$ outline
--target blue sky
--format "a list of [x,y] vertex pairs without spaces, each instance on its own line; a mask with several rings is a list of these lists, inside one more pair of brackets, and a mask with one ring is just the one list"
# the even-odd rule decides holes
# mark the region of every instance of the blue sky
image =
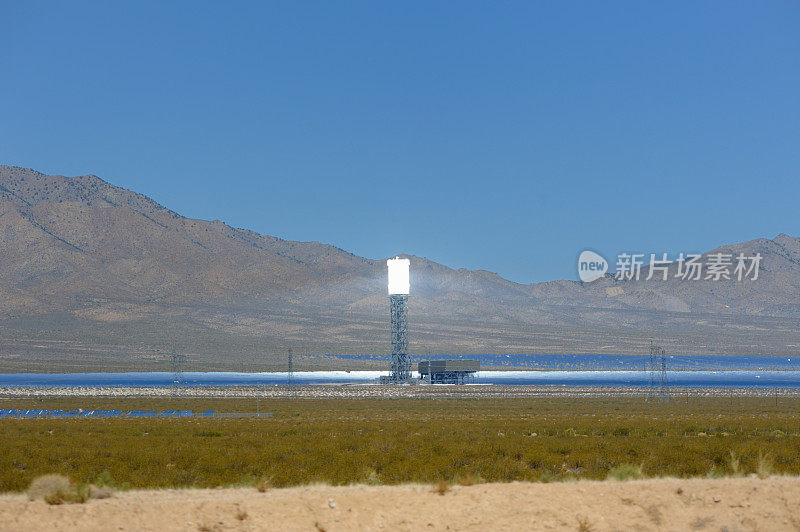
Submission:
[[402,252],[429,257],[450,266],[487,269],[522,283],[576,277],[575,258],[587,247],[611,257],[619,252],[698,252],[723,244],[786,233],[800,237],[800,2],[142,2],[98,2],[2,2],[0,8],[3,25],[0,64],[0,162],[69,175],[96,174],[117,185],[141,192],[186,216],[217,220],[288,239],[323,241],[374,259]]

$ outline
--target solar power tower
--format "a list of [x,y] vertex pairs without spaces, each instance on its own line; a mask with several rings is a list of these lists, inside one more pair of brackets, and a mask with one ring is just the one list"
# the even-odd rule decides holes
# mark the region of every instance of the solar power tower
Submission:
[[388,275],[388,292],[390,301],[391,335],[392,347],[390,380],[394,383],[400,383],[409,381],[411,376],[411,363],[408,351],[407,320],[410,283],[409,276],[410,260],[397,257],[387,261]]

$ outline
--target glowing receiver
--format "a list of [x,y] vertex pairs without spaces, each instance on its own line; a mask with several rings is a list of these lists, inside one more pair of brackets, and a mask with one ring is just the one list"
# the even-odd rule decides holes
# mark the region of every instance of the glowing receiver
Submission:
[[410,259],[395,258],[387,260],[388,272],[388,295],[401,294],[409,294],[410,284],[409,277]]

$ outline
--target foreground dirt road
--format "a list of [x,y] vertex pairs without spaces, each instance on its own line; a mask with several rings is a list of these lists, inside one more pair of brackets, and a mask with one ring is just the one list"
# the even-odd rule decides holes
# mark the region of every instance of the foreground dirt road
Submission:
[[252,488],[206,490],[133,491],[115,494],[112,498],[74,505],[50,506],[40,501],[31,502],[23,495],[0,495],[0,530],[206,530],[516,530],[763,530],[800,530],[800,478],[774,477],[767,479],[668,479],[616,482],[579,482],[548,484],[489,484],[453,487],[441,496],[429,485],[328,487],[318,486],[273,490],[261,493]]

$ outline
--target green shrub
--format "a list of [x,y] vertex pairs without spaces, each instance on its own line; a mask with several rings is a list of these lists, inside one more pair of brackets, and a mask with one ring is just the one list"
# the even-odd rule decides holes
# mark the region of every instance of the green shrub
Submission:
[[31,483],[27,491],[28,496],[31,501],[38,500],[43,500],[49,504],[60,504],[67,501],[73,489],[72,485],[69,479],[61,475],[53,474],[36,477]]
[[[332,399],[262,400],[262,409],[273,413],[272,418],[100,419],[0,419],[0,455],[7,467],[0,467],[0,492],[25,491],[34,478],[53,472],[72,479],[92,498],[101,492],[89,488],[145,489],[255,485],[261,479],[269,479],[263,489],[322,482],[330,485],[419,483],[432,485],[444,478],[456,483],[481,482],[533,481],[552,482],[573,479],[606,479],[613,467],[629,463],[653,476],[695,477],[749,473],[800,475],[800,456],[795,435],[800,431],[800,400],[788,398],[777,406],[760,398],[700,398],[658,405],[631,398],[565,399],[454,399],[426,400]],[[39,401],[5,397],[3,408],[189,409],[234,412],[249,408],[241,399],[49,398]],[[727,432],[725,437],[695,437],[700,430],[716,436]],[[776,429],[788,435],[776,438]]]
[[450,491],[451,487],[449,482],[442,480],[437,483],[434,488],[434,492],[440,495],[444,495]]
[[740,477],[744,475],[744,473],[741,467],[740,461],[736,454],[732,451],[730,451],[730,459],[729,463],[732,477]]
[[77,486],[67,478],[63,476],[55,474],[48,474],[34,479],[28,489],[28,495],[30,500],[44,500],[47,504],[54,505],[58,505],[68,503],[83,503],[92,498],[105,498],[110,497],[113,493],[110,488],[105,487],[99,488],[95,486],[82,484]]
[[756,472],[759,478],[763,479],[773,475],[775,470],[774,465],[774,461],[772,457],[768,454],[763,453],[759,450],[757,461],[757,465]]
[[608,474],[607,478],[622,481],[634,479],[641,479],[645,477],[641,466],[627,463],[625,463],[611,469]]
[[456,478],[457,483],[463,486],[469,486],[477,484],[483,483],[483,479],[479,475],[468,474],[462,475]]

